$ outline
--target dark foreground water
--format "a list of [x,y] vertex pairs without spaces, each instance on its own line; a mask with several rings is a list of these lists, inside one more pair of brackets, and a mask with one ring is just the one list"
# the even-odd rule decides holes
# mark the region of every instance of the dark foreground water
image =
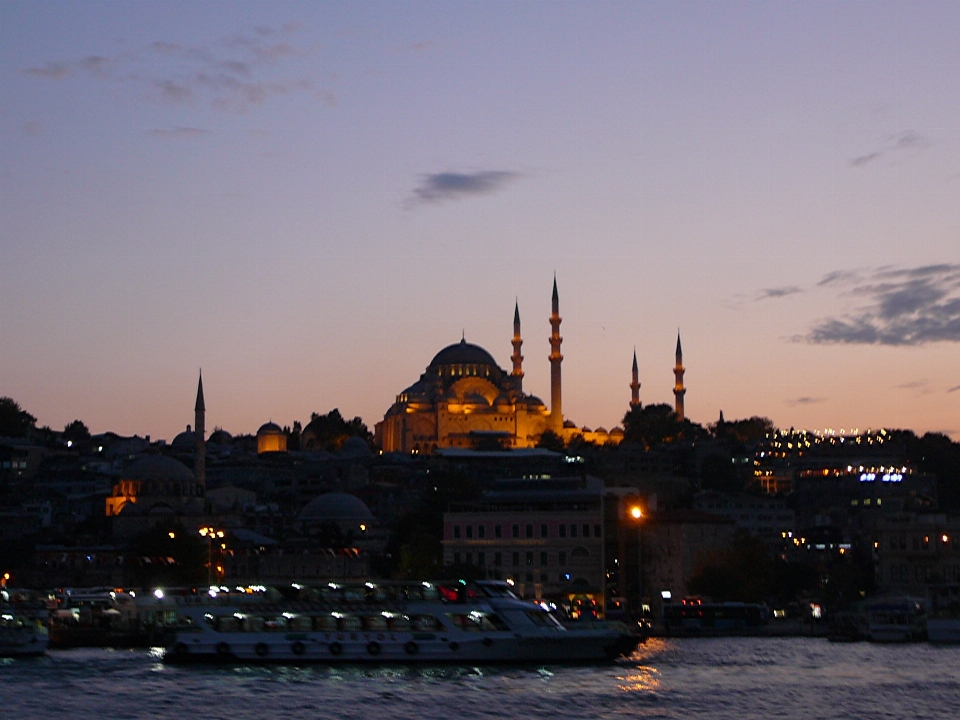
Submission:
[[183,668],[163,666],[151,651],[78,650],[51,652],[48,657],[31,660],[0,660],[0,718],[194,718],[234,720],[288,718],[398,718],[415,720],[469,718],[712,718],[951,718],[960,718],[960,647],[934,647],[927,645],[832,644],[822,639],[725,639],[649,640],[629,661],[595,667],[277,667]]

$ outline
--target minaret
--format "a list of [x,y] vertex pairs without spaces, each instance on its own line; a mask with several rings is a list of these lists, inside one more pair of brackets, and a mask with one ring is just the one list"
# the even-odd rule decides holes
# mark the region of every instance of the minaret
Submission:
[[561,320],[559,313],[559,304],[556,280],[556,275],[554,279],[552,298],[552,313],[549,321],[552,329],[550,340],[551,352],[549,356],[551,367],[551,399],[550,422],[553,430],[559,435],[562,431],[563,422],[561,392],[561,364],[563,357],[560,351],[562,340],[559,331]]
[[631,393],[631,400],[630,404],[631,408],[638,408],[642,406],[639,398],[639,393],[641,385],[639,381],[639,375],[637,358],[635,348],[634,350],[632,372],[632,382],[630,383]]
[[205,407],[202,382],[202,370],[199,379],[195,410],[195,434],[196,442],[195,451],[194,474],[201,489],[205,487]]
[[522,368],[523,357],[521,353],[522,340],[521,335],[521,329],[518,302],[515,305],[514,326],[514,330],[512,342],[513,348],[513,354],[511,358],[513,365],[511,376],[516,378],[517,386],[517,391],[522,391],[522,379],[524,375]]
[[676,351],[676,364],[674,369],[675,381],[674,395],[676,400],[675,405],[675,410],[678,420],[682,422],[685,418],[684,413],[684,396],[686,391],[683,385],[683,377],[685,370],[682,363],[682,351],[679,330]]

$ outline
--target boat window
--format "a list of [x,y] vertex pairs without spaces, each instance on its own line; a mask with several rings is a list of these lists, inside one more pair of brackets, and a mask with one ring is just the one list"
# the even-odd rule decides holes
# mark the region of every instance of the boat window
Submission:
[[458,629],[469,632],[488,632],[505,631],[509,629],[502,619],[492,614],[482,613],[477,611],[468,613],[448,613],[447,615],[453,625]]
[[266,631],[272,631],[281,632],[287,630],[287,618],[281,615],[276,617],[272,616],[264,619],[264,624],[263,629]]
[[264,628],[264,619],[259,616],[249,616],[243,619],[243,630],[249,632],[261,632]]
[[355,616],[345,615],[340,618],[339,623],[339,629],[343,631],[352,632],[362,630],[362,624],[360,618]]
[[289,624],[291,630],[301,632],[310,631],[312,628],[312,618],[308,616],[295,616],[294,618],[290,619]]
[[439,620],[435,617],[431,615],[418,615],[413,618],[413,630],[423,631],[440,630],[442,626]]
[[411,628],[410,618],[405,615],[392,615],[387,619],[389,628],[392,631],[407,631]]
[[382,632],[388,630],[386,618],[378,614],[379,615],[365,616],[363,619],[363,628],[368,631]]
[[241,626],[241,622],[239,618],[232,616],[222,616],[217,618],[216,629],[220,632],[236,632],[240,630]]
[[337,631],[338,627],[337,618],[332,615],[325,615],[314,618],[314,629],[320,631],[333,632]]
[[559,622],[548,613],[544,611],[525,611],[525,613],[532,622],[539,627],[546,629],[554,630],[563,629]]

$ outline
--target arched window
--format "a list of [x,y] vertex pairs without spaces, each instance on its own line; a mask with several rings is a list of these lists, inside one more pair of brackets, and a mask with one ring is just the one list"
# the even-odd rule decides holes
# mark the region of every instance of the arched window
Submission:
[[574,548],[571,554],[571,558],[582,558],[589,557],[589,552],[584,546],[579,546]]

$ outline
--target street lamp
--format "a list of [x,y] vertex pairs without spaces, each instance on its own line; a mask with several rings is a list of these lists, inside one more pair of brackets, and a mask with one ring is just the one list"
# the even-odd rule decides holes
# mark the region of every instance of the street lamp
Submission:
[[[225,532],[221,529],[217,529],[211,526],[206,526],[199,528],[200,536],[206,538],[208,542],[208,560],[207,565],[208,573],[208,577],[207,581],[208,585],[212,584],[214,570],[213,559],[213,548],[214,540],[225,538]],[[218,565],[216,569],[217,573],[218,581],[223,570],[222,565]],[[221,543],[221,548],[225,548],[225,543]]]

